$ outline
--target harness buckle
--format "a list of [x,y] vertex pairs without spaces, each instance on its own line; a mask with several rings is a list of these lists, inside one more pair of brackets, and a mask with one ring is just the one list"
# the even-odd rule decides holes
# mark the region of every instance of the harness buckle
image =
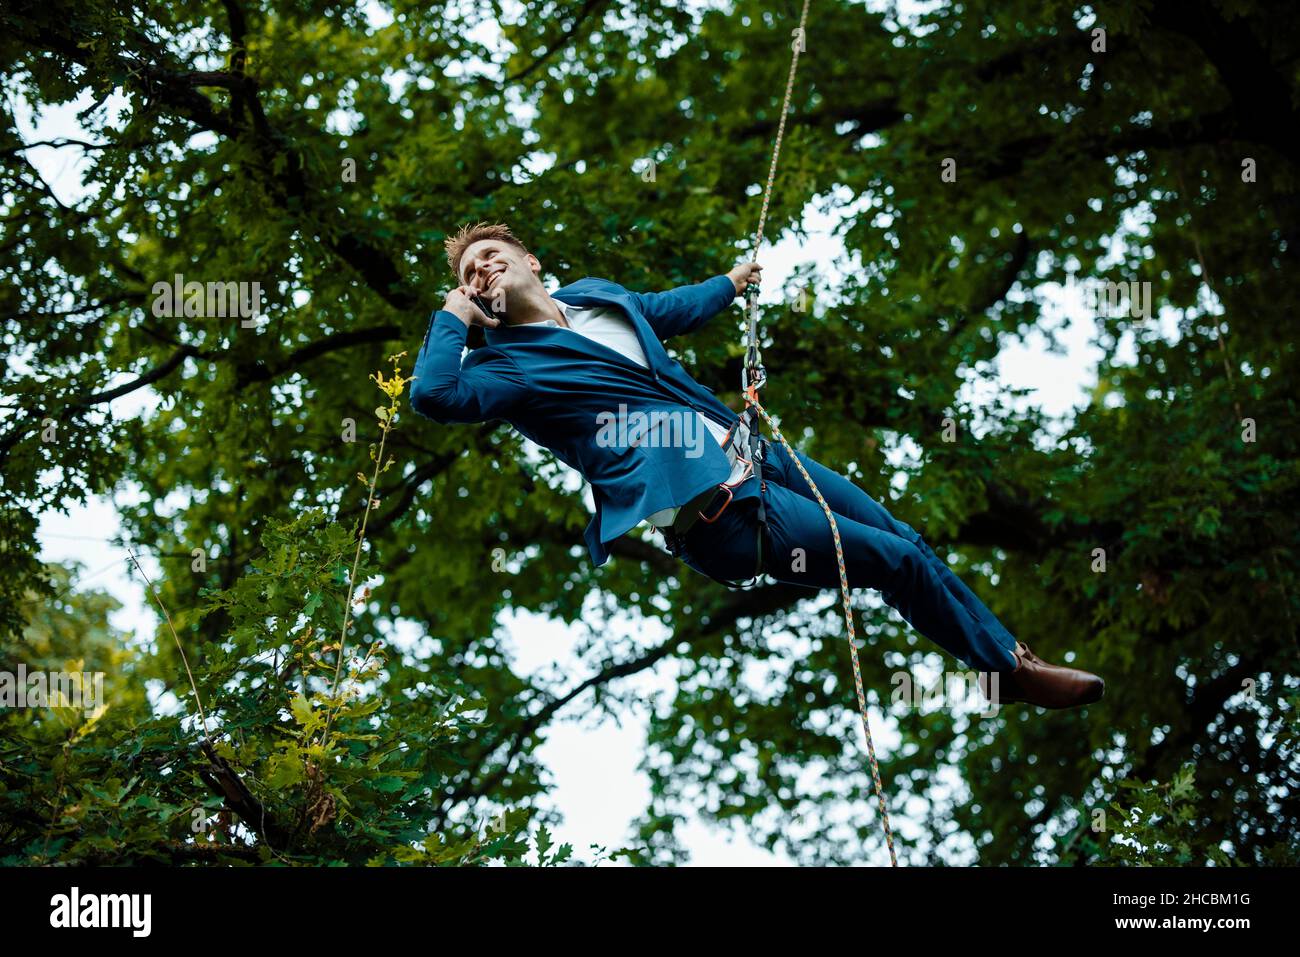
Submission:
[[733,499],[733,493],[731,487],[723,484],[718,487],[720,491],[725,491],[726,495],[726,499],[711,518],[706,516],[702,510],[698,512],[700,520],[707,524],[711,524],[719,519],[721,515],[731,503]]

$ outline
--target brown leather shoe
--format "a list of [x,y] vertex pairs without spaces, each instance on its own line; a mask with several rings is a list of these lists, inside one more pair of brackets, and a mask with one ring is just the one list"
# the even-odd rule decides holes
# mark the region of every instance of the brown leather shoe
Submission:
[[1103,695],[1105,685],[1101,677],[1083,670],[1050,664],[1039,658],[1023,642],[1019,642],[1014,653],[1018,663],[1014,670],[996,672],[997,678],[995,693],[990,693],[990,672],[979,673],[980,689],[991,703],[997,705],[1015,702],[1026,702],[1050,709],[1064,709],[1097,702]]

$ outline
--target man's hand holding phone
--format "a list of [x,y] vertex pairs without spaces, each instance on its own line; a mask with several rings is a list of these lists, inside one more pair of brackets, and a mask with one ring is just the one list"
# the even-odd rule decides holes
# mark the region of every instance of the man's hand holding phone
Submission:
[[468,326],[477,325],[489,328],[500,326],[500,320],[489,312],[482,309],[476,301],[480,294],[476,287],[471,284],[457,286],[448,295],[443,309],[455,315]]

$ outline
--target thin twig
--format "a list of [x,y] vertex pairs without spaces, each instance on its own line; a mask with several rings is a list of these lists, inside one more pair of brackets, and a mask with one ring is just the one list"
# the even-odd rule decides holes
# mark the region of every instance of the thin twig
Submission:
[[193,692],[202,723],[204,741],[210,745],[211,741],[206,714],[203,708],[200,696],[182,644],[174,627],[171,617],[153,585],[140,564],[133,550],[126,548],[132,561],[144,580],[148,589],[155,599],[165,618],[181,657]]

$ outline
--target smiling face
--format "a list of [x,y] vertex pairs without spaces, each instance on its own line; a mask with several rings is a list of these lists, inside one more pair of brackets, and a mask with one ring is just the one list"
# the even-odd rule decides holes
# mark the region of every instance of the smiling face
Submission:
[[497,312],[508,312],[509,303],[515,294],[531,290],[532,286],[540,286],[540,262],[532,255],[507,242],[495,239],[483,239],[473,243],[464,250],[459,263],[459,280],[462,284],[476,287],[479,295],[490,303]]

